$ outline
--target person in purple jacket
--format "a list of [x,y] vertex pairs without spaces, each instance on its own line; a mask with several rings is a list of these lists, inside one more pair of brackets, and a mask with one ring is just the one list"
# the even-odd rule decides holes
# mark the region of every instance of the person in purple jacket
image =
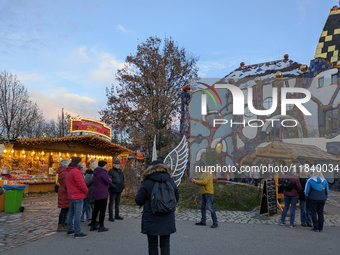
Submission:
[[282,226],[285,225],[285,221],[286,215],[289,209],[290,204],[291,205],[290,216],[290,228],[294,228],[294,222],[296,206],[299,196],[303,191],[300,181],[295,175],[292,170],[292,172],[288,172],[288,175],[284,175],[280,178],[279,183],[282,183],[283,180],[288,179],[291,183],[292,189],[289,191],[285,189],[284,188],[283,194],[284,192],[284,200],[285,204],[283,212],[282,211],[281,221],[280,225]]
[[[94,170],[93,177],[93,183],[92,198],[94,201],[94,208],[92,216],[91,228],[90,231],[98,230],[100,232],[108,231],[108,228],[104,228],[104,223],[105,213],[107,205],[107,201],[109,193],[109,187],[112,181],[107,172],[107,162],[103,161],[98,161],[98,167]],[[99,228],[96,227],[95,223],[97,216],[98,212],[100,212],[99,219]]]

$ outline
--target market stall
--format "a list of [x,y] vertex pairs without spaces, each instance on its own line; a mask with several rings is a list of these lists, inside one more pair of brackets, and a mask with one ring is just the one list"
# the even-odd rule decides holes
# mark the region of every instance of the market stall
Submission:
[[312,171],[317,166],[321,168],[326,178],[330,179],[334,179],[334,175],[336,167],[338,167],[339,159],[331,154],[324,151],[316,146],[312,145],[294,144],[290,143],[278,142],[266,142],[261,144],[256,148],[255,152],[252,156],[255,162],[258,158],[263,158],[270,159],[274,166],[277,166],[281,164],[286,166],[297,165],[301,167],[305,165],[308,165]]
[[53,191],[55,178],[59,164],[62,159],[69,159],[73,156],[81,157],[83,163],[88,165],[91,158],[98,160],[104,160],[108,162],[108,167],[111,168],[113,159],[118,155],[123,153],[130,154],[134,154],[134,151],[122,147],[96,135],[81,135],[79,136],[51,137],[17,139],[9,142],[1,142],[3,149],[0,159],[0,167],[3,171],[2,178],[7,179],[9,183],[20,183],[28,185],[28,193],[33,193]]
[[[336,177],[337,179],[340,166],[340,160],[331,154],[326,152],[315,146],[311,145],[295,144],[280,142],[265,142],[257,146],[255,153],[251,154],[244,158],[242,163],[247,162],[251,165],[255,166],[261,166],[260,172],[261,178],[268,179],[274,179],[276,183],[276,195],[277,199],[283,199],[283,194],[278,191],[278,184],[279,174],[286,170],[293,171],[292,166],[296,172],[301,172],[306,165],[310,171],[316,171],[316,169],[320,169],[328,182],[332,183]],[[277,201],[278,213],[282,213],[282,206]],[[267,161],[267,165],[263,163]],[[258,163],[262,161],[261,165]],[[274,178],[270,178],[271,175]]]

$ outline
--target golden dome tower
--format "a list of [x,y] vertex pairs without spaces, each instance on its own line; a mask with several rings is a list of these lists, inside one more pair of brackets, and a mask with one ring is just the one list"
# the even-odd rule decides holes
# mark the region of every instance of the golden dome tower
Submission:
[[330,11],[330,13],[324,27],[320,37],[314,58],[321,58],[326,60],[334,65],[340,65],[340,54],[339,56],[340,50],[340,8],[337,6],[333,6]]

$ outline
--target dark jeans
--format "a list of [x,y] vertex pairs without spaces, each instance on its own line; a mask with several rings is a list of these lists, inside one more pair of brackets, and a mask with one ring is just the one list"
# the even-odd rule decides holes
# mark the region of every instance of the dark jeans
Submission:
[[[91,210],[92,212],[94,211],[94,203],[89,204],[91,205]],[[96,218],[96,222],[98,222],[99,223],[99,214],[98,213]],[[91,224],[92,224],[92,221],[91,221]],[[92,217],[92,215],[91,216]],[[91,219],[92,220],[92,219]]]
[[[160,245],[161,255],[170,255],[170,235],[166,235],[164,236],[160,236]],[[148,235],[148,245],[149,255],[158,255],[158,236],[154,236]]]
[[81,218],[82,223],[84,220],[84,214],[86,214],[86,220],[91,220],[91,207],[90,203],[89,203],[87,198],[85,198],[84,201],[83,206],[83,210]]
[[105,199],[95,200],[94,208],[92,216],[92,220],[91,222],[92,226],[95,226],[96,219],[98,214],[98,212],[100,212],[99,219],[99,226],[102,227],[104,226],[104,222],[105,214],[107,203],[107,198]]
[[307,209],[307,201],[301,200],[300,201],[300,214],[301,224],[305,224],[312,225],[312,221],[310,211],[308,207]]
[[281,220],[282,223],[286,223],[285,222],[286,215],[289,209],[290,204],[291,205],[290,216],[290,225],[294,226],[294,221],[295,215],[296,205],[298,201],[298,197],[296,197],[284,196],[284,199],[285,205],[282,213]]
[[202,223],[206,223],[206,204],[208,204],[208,207],[211,213],[211,217],[213,222],[213,224],[217,224],[217,218],[215,210],[213,206],[213,195],[211,194],[202,194],[201,199],[201,212],[202,216],[201,221]]
[[325,203],[325,200],[311,200],[311,199],[308,201],[312,219],[314,228],[316,230],[323,230],[324,218],[323,211]]
[[[77,199],[75,200],[70,200],[70,206],[67,218],[67,231],[70,232],[74,230],[74,233],[76,234],[80,234],[81,232],[80,225],[81,217],[83,206],[83,199]],[[73,225],[73,218],[74,219],[74,227]]]
[[59,218],[59,222],[57,223],[61,224],[65,224],[66,220],[66,216],[69,210],[69,208],[62,208],[60,211]]
[[114,192],[110,192],[109,207],[109,218],[112,219],[113,217],[113,205],[115,202],[115,217],[118,217],[119,215],[119,208],[121,197],[121,193]]

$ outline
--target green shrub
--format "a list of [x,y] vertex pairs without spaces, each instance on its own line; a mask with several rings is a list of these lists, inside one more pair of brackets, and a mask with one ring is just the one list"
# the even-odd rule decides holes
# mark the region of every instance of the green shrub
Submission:
[[[251,210],[255,207],[260,205],[260,201],[259,190],[257,187],[244,185],[239,185],[227,183],[215,183],[214,186],[214,194],[213,198],[214,204],[214,208],[217,210],[247,211]],[[199,186],[192,183],[181,183],[179,186],[180,201],[179,199],[178,205],[180,208],[199,209],[200,207],[201,195],[200,191]],[[135,194],[131,194],[128,196],[122,196],[121,204],[128,205],[136,205],[134,201]]]

